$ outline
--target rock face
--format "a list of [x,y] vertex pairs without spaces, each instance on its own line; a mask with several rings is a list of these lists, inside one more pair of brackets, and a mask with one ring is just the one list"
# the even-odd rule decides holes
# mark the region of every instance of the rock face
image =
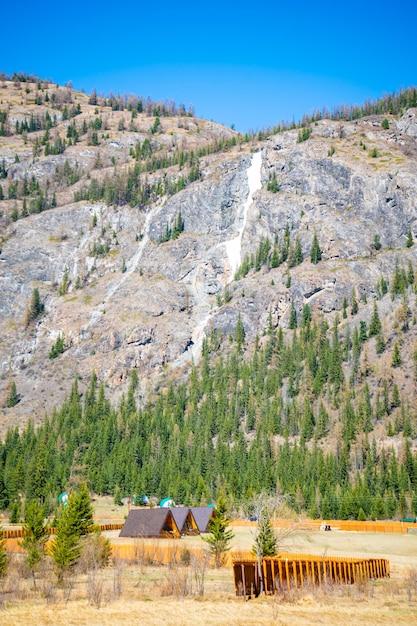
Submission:
[[[130,370],[137,369],[142,397],[166,377],[182,375],[200,356],[203,338],[216,328],[225,337],[233,333],[239,316],[243,322],[248,344],[271,323],[287,328],[292,301],[299,313],[306,302],[314,312],[331,316],[351,297],[353,288],[360,299],[365,293],[370,303],[382,275],[391,275],[397,262],[415,264],[416,246],[405,247],[410,231],[417,238],[416,208],[417,177],[414,153],[417,136],[417,111],[408,110],[385,131],[379,118],[340,123],[324,120],[313,126],[311,138],[299,144],[297,129],[200,158],[201,178],[170,197],[162,196],[141,209],[127,204],[114,207],[101,202],[73,202],[69,189],[58,187],[59,207],[10,222],[13,199],[0,201],[3,222],[0,261],[0,400],[3,407],[10,379],[15,379],[21,402],[11,409],[3,408],[4,424],[21,424],[30,416],[41,419],[45,411],[62,402],[76,374],[86,386],[93,369],[116,396],[125,390]],[[127,150],[150,135],[115,131],[99,149],[80,144],[67,149],[71,154],[34,159],[22,142],[18,163],[13,162],[10,137],[0,139],[0,162],[4,157],[8,178],[1,182],[5,197],[14,181],[35,175],[45,181],[65,160],[82,168],[85,177],[73,187],[78,189],[88,172],[89,178],[105,176],[96,159],[105,163],[117,154],[118,175],[126,168]],[[304,261],[289,269],[287,262],[274,269],[265,265],[235,281],[226,243],[241,234],[239,260],[256,255],[261,241],[282,243],[288,230],[292,244],[299,238]],[[184,145],[197,147],[223,136],[233,137],[232,131],[193,118],[190,131],[176,128]],[[24,321],[34,288],[38,289],[46,310],[28,325]],[[257,156],[261,185],[248,203],[249,186],[248,171]],[[163,121],[167,130],[151,140],[164,146],[173,141],[173,120]],[[167,229],[181,215],[184,229],[178,237],[162,242]],[[315,266],[310,261],[310,251],[315,233],[322,251],[322,261]],[[59,334],[64,337],[65,351],[57,359],[47,358]],[[275,175],[280,189],[275,194],[267,190],[267,183]],[[113,171],[111,162],[104,173],[109,177]],[[83,100],[83,116],[90,113]],[[165,171],[178,177],[178,169]],[[374,247],[377,235],[381,248]]]

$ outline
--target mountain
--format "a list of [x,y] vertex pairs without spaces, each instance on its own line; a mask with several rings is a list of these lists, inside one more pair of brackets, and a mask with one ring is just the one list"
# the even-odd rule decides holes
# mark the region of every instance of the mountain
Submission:
[[313,113],[301,121],[246,135],[197,117],[183,106],[133,95],[89,95],[23,74],[0,77],[0,372],[0,506],[11,506],[17,518],[20,495],[47,500],[83,478],[97,493],[168,495],[185,504],[211,500],[222,490],[239,503],[254,492],[272,488],[291,496],[290,507],[314,516],[379,517],[417,513],[417,414],[414,401],[417,382],[416,290],[417,92],[412,88],[360,106]]
[[[0,273],[0,395],[1,435],[10,426],[24,427],[30,417],[37,425],[68,396],[75,377],[81,394],[89,389],[93,371],[115,404],[127,393],[132,371],[137,373],[136,401],[142,406],[174,383],[184,382],[204,352],[227,357],[239,342],[245,359],[265,347],[271,334],[282,331],[289,342],[306,321],[321,325],[333,348],[336,336],[341,352],[337,385],[327,371],[323,383],[314,382],[321,365],[320,354],[308,372],[308,354],[302,353],[296,381],[284,375],[280,396],[284,405],[312,397],[312,407],[326,406],[331,422],[325,434],[330,447],[340,429],[340,401],[334,396],[352,390],[354,406],[366,387],[372,407],[389,396],[389,409],[379,416],[373,407],[370,428],[380,445],[403,445],[392,436],[401,434],[405,419],[407,435],[417,436],[416,391],[416,268],[417,126],[416,91],[411,89],[360,108],[345,108],[327,116],[317,113],[297,125],[282,125],[254,135],[240,135],[231,129],[196,117],[180,105],[131,96],[87,94],[21,74],[0,81],[0,213],[1,235]],[[354,353],[355,330],[361,342]]]

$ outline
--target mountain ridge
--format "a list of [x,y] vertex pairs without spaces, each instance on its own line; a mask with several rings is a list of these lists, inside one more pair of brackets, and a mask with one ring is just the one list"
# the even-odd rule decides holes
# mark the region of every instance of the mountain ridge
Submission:
[[[305,304],[311,306],[313,315],[328,315],[330,324],[354,291],[365,321],[371,319],[371,304],[362,300],[379,296],[377,287],[382,275],[393,276],[397,257],[401,255],[401,264],[415,263],[414,245],[406,247],[407,233],[415,234],[415,163],[417,127],[415,108],[399,114],[373,115],[349,121],[322,119],[306,122],[307,138],[298,127],[266,137],[243,137],[231,130],[190,116],[162,117],[116,110],[102,103],[90,104],[91,96],[41,83],[30,83],[29,94],[14,82],[6,82],[2,95],[10,100],[6,118],[10,132],[1,137],[0,158],[8,174],[1,182],[5,199],[1,202],[3,231],[2,256],[1,396],[5,406],[12,379],[16,382],[20,403],[2,409],[4,425],[24,424],[30,414],[40,424],[45,412],[62,403],[76,375],[87,389],[93,369],[117,399],[127,388],[130,370],[137,369],[140,381],[138,396],[144,400],[166,380],[184,376],[198,356],[204,333],[221,332],[224,341],[234,333],[239,317],[244,323],[247,351],[251,352],[256,335],[262,335],[269,324],[288,329],[293,302],[299,319]],[[48,132],[71,142],[60,155],[46,154],[45,129],[19,134],[15,125],[44,110],[34,100],[54,90],[63,93],[59,109],[50,109],[62,120]],[[242,208],[249,195],[248,172],[254,154],[261,154],[261,189],[255,192],[242,233],[242,265],[253,256],[248,273],[235,281],[225,243],[239,235]],[[288,259],[271,268],[272,249],[283,245],[288,223],[293,248],[299,239],[303,261],[290,267]],[[120,195],[136,176],[146,193],[136,206],[116,198],[108,188],[116,179]],[[29,181],[34,174],[50,203],[53,185],[58,206],[37,212],[38,191],[22,195],[25,175]],[[39,288],[46,312],[25,326],[25,319],[33,289]],[[96,200],[73,200],[95,180],[107,183]],[[315,231],[321,247],[322,260],[315,265],[308,259]],[[395,317],[397,304],[389,303],[389,295],[377,303],[388,319]],[[160,152],[178,162],[147,172]],[[197,165],[197,177],[170,190],[166,180],[171,177],[175,185]],[[65,351],[56,358],[47,358],[59,335],[64,338]],[[175,238],[166,235],[180,215],[185,227]],[[271,246],[264,263],[256,260],[262,240]],[[28,100],[23,118],[13,111],[19,97]],[[81,113],[63,120],[65,107],[76,110],[79,102]],[[85,120],[88,131],[74,140],[74,120],[79,133]],[[34,212],[23,218],[25,199],[28,206],[34,199]],[[134,156],[149,145],[152,154],[144,158]],[[78,177],[76,163],[83,174],[68,188],[64,183]],[[277,192],[266,189],[275,176]],[[109,205],[100,194],[113,198]],[[156,185],[167,184],[160,194]],[[9,190],[18,182],[17,194]],[[96,131],[94,125],[109,126]],[[376,250],[375,236],[382,247]]]

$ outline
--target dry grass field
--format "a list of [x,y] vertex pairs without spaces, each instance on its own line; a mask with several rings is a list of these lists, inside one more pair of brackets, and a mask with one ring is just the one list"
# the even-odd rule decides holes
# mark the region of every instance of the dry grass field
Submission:
[[[55,586],[53,573],[49,570],[39,575],[36,590],[22,563],[20,555],[13,555],[8,577],[0,585],[0,623],[5,626],[34,624],[62,626],[85,624],[93,625],[132,624],[144,621],[150,625],[179,625],[200,624],[208,625],[329,624],[417,624],[417,535],[343,532],[296,531],[284,540],[283,549],[290,552],[340,556],[385,557],[391,562],[391,578],[359,584],[296,590],[273,597],[262,597],[245,602],[235,596],[232,570],[229,566],[217,570],[207,565],[204,556],[205,543],[198,537],[148,542],[118,538],[118,532],[105,533],[111,539],[115,555],[123,545],[133,559],[116,559],[108,569],[88,573],[76,572],[61,589]],[[233,550],[249,550],[252,542],[251,527],[236,526]],[[173,562],[163,565],[153,563],[149,550],[156,555],[170,549]]]

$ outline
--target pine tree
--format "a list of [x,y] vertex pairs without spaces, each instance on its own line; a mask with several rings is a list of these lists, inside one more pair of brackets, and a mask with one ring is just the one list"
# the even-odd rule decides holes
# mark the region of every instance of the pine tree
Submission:
[[359,510],[357,518],[358,521],[366,521],[366,516],[364,511],[362,507],[360,507]]
[[241,318],[240,313],[239,313],[236,325],[235,334],[235,340],[237,347],[239,351],[242,349],[243,344],[245,340],[245,332],[243,323]]
[[385,348],[385,344],[382,333],[380,332],[379,332],[376,337],[376,350],[377,354],[381,354],[383,353]]
[[397,367],[401,365],[402,361],[399,348],[398,342],[397,341],[394,345],[392,359],[391,363],[392,367]]
[[318,241],[316,233],[314,233],[314,234],[311,251],[310,254],[310,259],[313,264],[317,264],[322,258],[322,254]]
[[299,235],[297,235],[295,243],[294,254],[294,265],[298,265],[302,263],[303,259],[303,255],[302,251],[301,242],[298,236]]
[[263,513],[263,519],[257,520],[260,522],[258,532],[252,552],[262,557],[267,556],[273,556],[277,554],[278,550],[278,541],[272,526],[271,518],[264,515]]
[[7,557],[6,546],[6,541],[3,537],[3,534],[2,529],[0,524],[0,577],[4,577],[6,573],[8,561]]
[[271,193],[276,193],[280,190],[279,185],[276,175],[276,171],[274,170],[271,176],[271,174],[270,173],[269,178],[267,184],[267,190],[273,192]]
[[373,313],[370,321],[369,330],[369,337],[372,337],[377,335],[381,332],[382,328],[382,327],[378,313],[378,310],[376,300],[374,300]]
[[17,390],[15,381],[13,380],[10,386],[10,388],[8,397],[6,405],[9,409],[15,406],[19,401],[19,397],[17,393]]
[[407,277],[405,272],[403,268],[400,268],[399,263],[397,258],[396,260],[394,272],[391,283],[391,296],[393,301],[397,295],[404,294],[407,287]]
[[359,331],[359,338],[360,342],[364,342],[366,341],[368,336],[367,325],[365,320],[361,320],[360,322]]
[[172,229],[171,238],[173,239],[177,239],[181,233],[182,232],[184,231],[184,221],[182,217],[181,211],[180,210],[174,222],[174,225]]
[[290,329],[294,329],[297,328],[297,314],[294,301],[292,299],[290,311],[289,326]]
[[399,390],[397,383],[394,383],[392,392],[391,403],[391,407],[394,408],[398,407],[401,405],[401,401],[400,397]]
[[407,235],[406,246],[408,248],[412,247],[414,242],[413,237],[412,231],[410,226],[408,229]]
[[27,312],[26,321],[27,324],[36,319],[40,315],[44,312],[44,306],[41,301],[39,292],[38,288],[33,288],[32,296],[29,308]]
[[43,559],[45,554],[45,545],[49,535],[48,528],[44,521],[44,514],[43,507],[33,501],[26,504],[25,521],[23,525],[24,535],[23,540],[18,543],[27,553],[27,562],[32,574],[35,587],[36,585],[35,572],[38,565]]
[[344,296],[343,300],[342,309],[343,307],[342,315],[343,319],[347,319],[347,300],[346,296]]
[[232,530],[228,528],[230,521],[227,515],[227,509],[225,500],[223,496],[220,496],[216,507],[214,510],[214,514],[209,523],[208,529],[210,533],[208,537],[203,537],[201,538],[209,544],[211,553],[213,555],[216,568],[223,566],[225,563],[226,552],[230,549],[231,542],[234,537],[234,534]]
[[94,531],[93,512],[87,487],[84,483],[77,494],[74,490],[69,496],[66,507],[62,511],[61,516],[58,521],[57,530],[54,541],[49,550],[55,565],[57,572],[58,580],[61,584],[64,577],[64,573],[76,564],[80,557],[82,548],[81,539]]
[[65,351],[64,338],[60,333],[59,333],[55,343],[52,347],[51,350],[48,355],[50,359],[54,359],[56,358]]
[[280,259],[276,245],[274,245],[271,257],[271,268],[277,268],[280,264]]

